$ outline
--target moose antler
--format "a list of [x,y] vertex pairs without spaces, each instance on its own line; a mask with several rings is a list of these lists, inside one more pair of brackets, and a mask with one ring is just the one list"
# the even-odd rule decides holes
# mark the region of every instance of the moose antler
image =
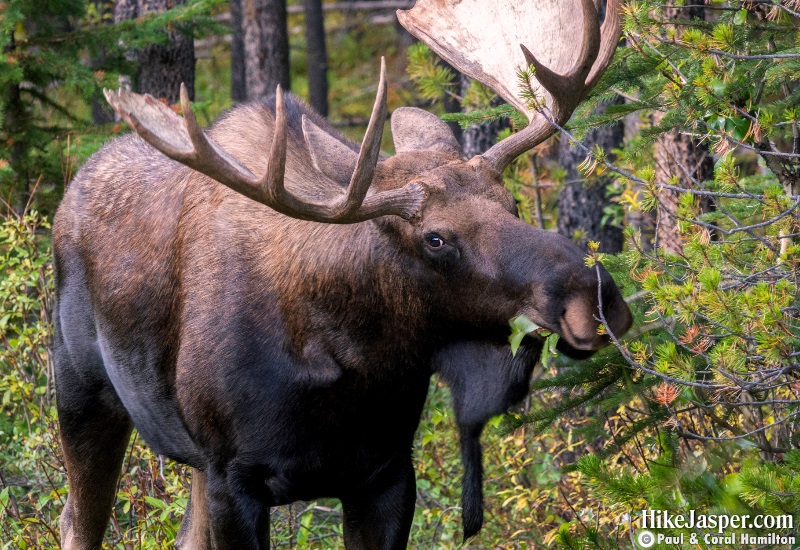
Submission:
[[[505,100],[528,117],[530,125],[494,146],[481,156],[499,172],[519,155],[545,140],[556,131],[548,117],[559,125],[565,124],[576,107],[588,94],[609,64],[621,35],[618,0],[607,0],[605,20],[599,27],[598,0],[426,0],[418,0],[411,10],[397,12],[398,19],[406,29],[459,71],[493,89]],[[529,101],[520,89],[522,85],[544,100],[547,116]],[[520,82],[520,69],[535,68],[535,77],[525,84]]]
[[266,173],[259,179],[251,171],[207,136],[199,126],[190,104],[185,86],[181,85],[181,105],[184,115],[183,120],[168,107],[148,94],[143,95],[120,90],[115,93],[104,89],[105,97],[111,105],[136,132],[148,143],[168,157],[204,174],[236,191],[285,215],[300,219],[331,223],[353,223],[386,215],[397,215],[409,220],[416,216],[426,196],[426,190],[418,183],[413,182],[400,189],[386,191],[367,196],[379,156],[382,131],[387,113],[385,63],[382,58],[378,93],[348,189],[328,203],[319,203],[295,195],[284,187],[287,138],[287,121],[281,87],[277,87],[275,109],[275,129]]

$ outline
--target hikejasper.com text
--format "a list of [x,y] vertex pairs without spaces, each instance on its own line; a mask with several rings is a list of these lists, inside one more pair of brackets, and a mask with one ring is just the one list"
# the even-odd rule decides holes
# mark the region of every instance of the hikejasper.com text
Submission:
[[663,510],[642,510],[640,529],[697,529],[703,531],[716,531],[719,535],[730,529],[756,530],[763,529],[790,530],[794,528],[792,515],[733,515],[699,514],[692,510],[678,514]]

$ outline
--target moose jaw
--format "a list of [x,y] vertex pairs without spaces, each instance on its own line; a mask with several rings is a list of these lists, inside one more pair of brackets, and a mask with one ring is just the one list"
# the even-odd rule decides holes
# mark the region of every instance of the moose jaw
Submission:
[[[54,317],[58,412],[70,491],[61,519],[62,546],[67,550],[99,548],[109,519],[123,455],[133,426],[155,451],[193,467],[191,497],[175,546],[186,549],[269,548],[268,507],[326,496],[342,500],[345,548],[405,548],[416,502],[411,449],[431,374],[437,371],[452,390],[465,470],[462,499],[465,539],[477,533],[483,523],[480,434],[486,421],[523,397],[543,342],[528,336],[514,357],[507,342],[508,319],[522,314],[561,336],[559,349],[569,357],[586,357],[608,342],[598,331],[600,309],[612,333],[621,335],[631,326],[631,314],[609,274],[584,267],[584,252],[567,239],[522,223],[499,175],[512,160],[553,134],[591,89],[609,63],[620,36],[617,0],[608,0],[602,27],[593,0],[484,1],[419,0],[413,10],[397,12],[401,23],[459,71],[486,84],[527,116],[531,124],[479,156],[466,160],[455,137],[437,117],[416,108],[398,108],[390,117],[396,155],[382,160],[378,146],[387,112],[383,62],[374,109],[361,147],[349,142],[294,97],[283,94],[233,108],[205,132],[198,126],[184,90],[182,94],[183,120],[151,96],[107,91],[107,99],[137,133],[113,141],[93,156],[72,181],[54,222],[57,301]],[[531,65],[537,70],[529,85],[545,107],[536,111],[518,95],[517,68]]]

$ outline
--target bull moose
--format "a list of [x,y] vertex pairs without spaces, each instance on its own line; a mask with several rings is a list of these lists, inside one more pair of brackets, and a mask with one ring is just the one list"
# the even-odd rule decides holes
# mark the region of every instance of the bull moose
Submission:
[[[331,496],[342,502],[344,542],[347,549],[405,548],[416,502],[411,446],[432,373],[439,372],[452,391],[465,469],[462,500],[465,538],[474,535],[483,524],[480,432],[488,419],[523,398],[543,343],[536,333],[526,338],[515,356],[508,345],[508,320],[521,314],[561,336],[558,348],[569,357],[586,357],[607,343],[598,319],[617,335],[630,327],[631,313],[607,271],[585,268],[583,251],[564,237],[529,226],[518,218],[514,199],[500,181],[504,167],[564,125],[608,65],[621,35],[617,0],[608,0],[602,26],[595,0],[419,0],[413,10],[397,12],[402,24],[462,73],[483,82],[529,118],[530,124],[479,156],[467,160],[449,128],[434,115],[416,108],[397,108],[390,118],[396,155],[382,158],[379,148],[387,109],[383,61],[375,104],[362,145],[353,144],[289,94],[237,106],[204,131],[199,127],[183,90],[183,118],[149,95],[106,92],[107,99],[136,132],[108,143],[86,163],[69,186],[53,225],[58,304],[54,315],[57,396],[61,438],[70,490],[61,518],[62,546],[68,550],[99,549],[113,504],[121,463],[133,426],[156,452],[192,467],[191,498],[176,544],[181,549],[267,549],[270,506]],[[518,68],[531,66],[536,70],[522,85],[529,93],[520,92]]]

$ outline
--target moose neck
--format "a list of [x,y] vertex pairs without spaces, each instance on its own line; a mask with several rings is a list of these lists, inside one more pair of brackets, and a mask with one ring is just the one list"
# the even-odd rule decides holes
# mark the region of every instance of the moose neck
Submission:
[[[270,229],[280,231],[280,238],[274,239],[260,252],[264,265],[269,265],[272,272],[261,280],[273,280],[278,286],[279,306],[291,337],[291,346],[295,354],[303,356],[322,346],[341,366],[364,371],[390,368],[392,362],[398,362],[403,369],[427,367],[433,344],[430,340],[431,308],[424,298],[425,290],[422,282],[415,275],[416,268],[406,255],[397,250],[391,235],[373,221],[350,225],[335,225],[304,222],[282,218]],[[274,258],[281,258],[277,266]]]

